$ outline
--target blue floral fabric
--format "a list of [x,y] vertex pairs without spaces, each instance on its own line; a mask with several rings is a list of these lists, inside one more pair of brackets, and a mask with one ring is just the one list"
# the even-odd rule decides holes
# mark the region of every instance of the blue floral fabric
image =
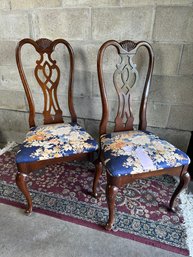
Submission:
[[68,156],[79,153],[86,153],[95,151],[98,147],[97,143],[83,128],[76,124],[67,124],[62,123],[58,124],[43,125],[36,127],[31,128],[31,130],[27,133],[26,138],[24,142],[21,146],[17,154],[16,159],[16,163],[27,162],[33,162],[43,160]]
[[189,157],[183,152],[175,147],[171,144],[166,141],[161,139],[157,136],[149,132],[145,131],[130,131],[128,132],[115,132],[108,134],[103,135],[101,138],[101,147],[103,151],[105,165],[110,175],[114,176],[118,176],[134,174],[164,169],[165,168],[177,167],[183,165],[188,165],[190,161]]

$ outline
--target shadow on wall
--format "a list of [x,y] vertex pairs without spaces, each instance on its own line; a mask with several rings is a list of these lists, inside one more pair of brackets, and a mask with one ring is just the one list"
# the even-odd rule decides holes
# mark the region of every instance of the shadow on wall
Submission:
[[191,162],[189,166],[189,172],[191,176],[192,181],[193,179],[193,130],[191,133],[191,136],[188,148],[187,153],[191,160]]
[[0,149],[2,145],[5,145],[3,144],[7,141],[4,135],[3,136],[3,132],[0,130]]

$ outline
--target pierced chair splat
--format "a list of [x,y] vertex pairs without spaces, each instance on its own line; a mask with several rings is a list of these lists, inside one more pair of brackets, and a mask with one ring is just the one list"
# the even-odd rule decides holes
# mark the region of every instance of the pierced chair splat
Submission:
[[[91,160],[93,154],[97,151],[98,145],[97,143],[85,129],[78,125],[73,103],[73,89],[74,67],[74,54],[71,46],[65,39],[57,39],[53,41],[44,38],[36,41],[26,38],[19,42],[16,49],[16,60],[19,72],[24,88],[29,106],[29,122],[30,130],[27,135],[16,156],[16,160],[18,171],[16,178],[16,183],[18,187],[24,195],[27,201],[26,213],[30,214],[32,211],[32,201],[25,179],[29,172],[42,168],[48,165],[75,160]],[[44,124],[36,127],[35,118],[35,107],[33,97],[24,70],[22,63],[22,59],[24,58],[21,53],[22,47],[25,45],[29,45],[36,50],[39,55],[39,59],[36,61],[34,69],[34,74],[38,84],[42,90],[43,96],[44,108],[43,112]],[[61,71],[55,59],[52,59],[52,55],[57,45],[59,45],[67,49],[69,56],[69,78],[67,82],[68,84],[68,105],[71,118],[71,123],[64,123],[57,95],[57,91],[60,80]]]
[[[116,196],[119,188],[137,179],[141,179],[153,176],[164,175],[162,174],[176,175],[180,177],[180,182],[172,196],[168,207],[172,210],[177,195],[188,185],[190,178],[189,174],[187,170],[190,160],[186,154],[168,142],[162,139],[150,132],[146,131],[147,124],[146,115],[147,102],[153,69],[154,59],[152,47],[149,43],[142,41],[136,43],[132,41],[126,40],[120,43],[114,40],[109,40],[103,44],[99,50],[97,63],[99,84],[103,111],[100,126],[100,157],[98,162],[96,179],[93,184],[93,194],[97,197],[97,186],[99,178],[102,172],[102,165],[105,167],[107,180],[106,195],[109,212],[109,216],[108,221],[105,227],[107,230],[111,230],[114,223],[115,215],[115,208]],[[118,97],[118,109],[113,133],[107,133],[107,127],[110,115],[109,104],[103,71],[104,67],[104,54],[107,48],[110,50],[109,46],[114,47],[120,57],[120,63],[116,66],[116,70],[113,74],[113,81]],[[139,85],[137,68],[133,61],[135,55],[141,47],[147,49],[146,56],[148,57],[147,66],[139,110],[139,121],[138,130],[134,130],[133,126],[134,122],[134,116],[131,107],[131,95],[133,88]]]

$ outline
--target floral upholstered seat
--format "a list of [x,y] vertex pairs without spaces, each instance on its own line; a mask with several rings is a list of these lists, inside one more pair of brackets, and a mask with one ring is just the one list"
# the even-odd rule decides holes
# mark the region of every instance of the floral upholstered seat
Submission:
[[101,147],[103,151],[105,165],[110,175],[114,176],[118,176],[141,173],[146,172],[181,166],[184,165],[188,165],[190,161],[189,157],[183,152],[175,147],[171,144],[166,141],[161,139],[157,136],[149,132],[137,131],[129,131],[125,132],[114,132],[110,134],[106,134],[101,137]]
[[83,128],[76,124],[67,124],[62,123],[56,124],[44,125],[36,127],[31,128],[31,130],[27,133],[26,138],[19,151],[16,157],[16,163],[28,162],[32,162],[62,157],[80,153],[86,153],[95,151],[98,148],[97,143]]

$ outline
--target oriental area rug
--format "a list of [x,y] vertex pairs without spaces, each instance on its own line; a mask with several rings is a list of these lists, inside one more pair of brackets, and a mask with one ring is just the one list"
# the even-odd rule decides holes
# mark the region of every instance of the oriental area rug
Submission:
[[[107,232],[115,235],[134,240],[170,251],[185,255],[189,254],[186,243],[186,231],[183,222],[183,217],[182,212],[179,207],[180,200],[178,199],[175,213],[167,211],[168,203],[176,185],[174,178],[169,176],[161,176],[143,180],[139,180],[128,185],[117,193],[117,206],[115,226],[112,232]],[[73,162],[57,165],[53,165],[41,170],[31,173],[27,181],[33,201],[34,207],[33,211],[85,226],[105,232],[103,226],[106,222],[108,217],[108,211],[106,202],[105,191],[106,182],[105,177],[105,173],[101,178],[98,190],[101,194],[98,200],[90,195],[94,174],[94,167],[91,163],[79,162]],[[15,183],[15,177],[17,170],[15,162],[15,153],[11,151],[0,155],[0,202],[23,208],[26,202],[22,194],[18,189]]]

